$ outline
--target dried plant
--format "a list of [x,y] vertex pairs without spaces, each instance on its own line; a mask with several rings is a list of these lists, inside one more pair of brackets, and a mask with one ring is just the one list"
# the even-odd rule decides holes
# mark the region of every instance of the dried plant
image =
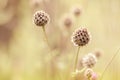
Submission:
[[85,46],[87,43],[88,45],[88,43],[90,40],[90,35],[86,28],[81,28],[83,27],[76,29],[75,32],[74,31],[71,39],[74,45],[77,46],[78,46],[78,48],[75,60],[75,65],[74,63],[75,68],[74,66],[74,72],[76,70],[77,64],[79,53],[80,47]]
[[45,27],[45,26],[50,20],[49,16],[46,12],[42,11],[36,11],[34,15],[34,16],[33,20],[36,25],[36,26],[41,27],[42,27],[45,37],[48,47],[50,48],[50,44],[49,44],[46,32]]

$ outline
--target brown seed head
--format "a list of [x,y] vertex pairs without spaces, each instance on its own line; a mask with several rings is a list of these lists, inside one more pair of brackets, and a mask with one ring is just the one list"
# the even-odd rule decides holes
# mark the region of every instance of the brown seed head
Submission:
[[37,11],[36,13],[35,11],[34,18],[34,23],[38,26],[44,26],[48,23],[50,19],[49,20],[49,15],[43,11]]
[[75,46],[85,46],[87,43],[88,45],[88,43],[90,40],[90,35],[87,30],[86,28],[81,28],[77,29],[74,33],[73,31],[72,40],[72,41]]

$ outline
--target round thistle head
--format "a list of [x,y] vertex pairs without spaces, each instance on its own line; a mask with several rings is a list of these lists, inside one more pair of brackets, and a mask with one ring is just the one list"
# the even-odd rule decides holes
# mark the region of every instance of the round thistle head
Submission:
[[93,73],[94,73],[92,69],[89,68],[85,70],[84,74],[85,78],[90,79],[92,77]]
[[43,11],[38,11],[37,12],[36,11],[34,15],[34,19],[33,19],[35,24],[38,26],[42,26],[42,27],[46,25],[49,21],[50,19],[49,20],[49,15]]
[[73,22],[71,18],[69,17],[65,17],[64,20],[64,26],[68,28],[70,28],[71,27]]
[[86,67],[90,68],[94,67],[97,61],[97,59],[95,55],[90,53],[89,54],[82,58],[82,63],[83,67]]
[[80,28],[74,31],[76,32],[73,32],[72,39],[73,44],[76,46],[85,46],[87,43],[88,45],[88,43],[90,40],[90,35],[86,28]]

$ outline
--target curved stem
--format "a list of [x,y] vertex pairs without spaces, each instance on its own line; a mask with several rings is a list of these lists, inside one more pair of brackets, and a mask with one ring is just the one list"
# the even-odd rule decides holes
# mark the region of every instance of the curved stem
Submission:
[[76,55],[74,67],[74,71],[76,71],[78,59],[79,55],[80,47],[78,47],[77,54]]
[[120,47],[117,51],[112,57],[106,66],[101,76],[100,80],[102,80],[104,74],[107,69],[112,62],[115,57],[116,57],[120,50]]

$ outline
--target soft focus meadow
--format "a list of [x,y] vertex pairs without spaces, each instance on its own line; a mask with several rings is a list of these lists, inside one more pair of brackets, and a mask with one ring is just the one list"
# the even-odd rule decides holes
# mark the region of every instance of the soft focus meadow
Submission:
[[[89,53],[93,53],[97,51],[101,53],[101,55],[93,69],[98,75],[98,79],[94,80],[99,80],[106,66],[109,62],[112,57],[120,47],[120,0],[0,0],[0,80],[71,80],[71,74],[73,71],[74,63],[77,50],[77,47],[72,44],[71,40],[71,36],[75,29],[80,28],[78,27],[83,27],[87,28],[91,35],[91,40],[87,45],[80,48],[77,68],[81,70],[81,65],[80,60],[83,56]],[[103,76],[103,80],[120,80],[120,51],[111,62],[111,63],[107,68]],[[50,46],[47,45],[42,27],[36,26],[33,21],[34,13],[40,10],[42,10],[49,14],[50,18],[49,23],[45,26],[48,39]],[[82,75],[78,79],[73,80],[87,80],[82,78],[84,74],[80,74]],[[75,14],[75,8],[77,11],[77,7],[81,11]],[[50,51],[49,47],[52,49]]]

